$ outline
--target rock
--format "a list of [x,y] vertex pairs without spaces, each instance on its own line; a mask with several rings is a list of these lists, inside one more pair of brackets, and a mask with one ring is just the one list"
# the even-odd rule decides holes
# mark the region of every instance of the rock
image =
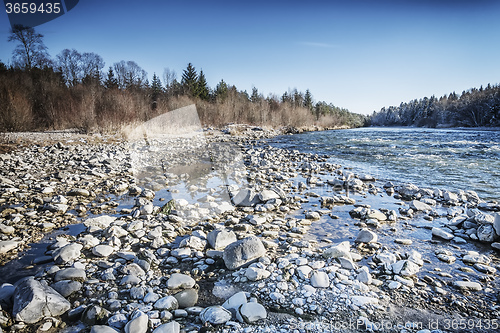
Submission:
[[371,284],[373,279],[372,278],[371,273],[370,275],[368,267],[364,266],[362,267],[361,267],[358,273],[356,278],[358,281],[368,285],[369,284]]
[[257,281],[259,280],[268,278],[271,274],[272,273],[264,269],[254,267],[250,267],[245,270],[245,275],[249,281]]
[[3,306],[3,308],[9,308],[12,304],[12,297],[14,294],[16,288],[14,285],[7,283],[3,283],[0,287],[0,310]]
[[222,250],[228,245],[232,243],[237,241],[237,239],[236,235],[233,231],[224,229],[217,229],[212,231],[207,235],[207,239],[209,244],[213,249],[218,250]]
[[76,243],[71,243],[69,244],[64,246],[54,251],[52,254],[55,263],[60,265],[68,263],[75,260],[80,257],[82,248],[84,247],[80,244]]
[[162,298],[161,298],[154,303],[154,308],[160,310],[164,310],[169,311],[173,310],[178,309],[179,305],[177,300],[175,297],[171,296],[167,296]]
[[356,264],[350,259],[344,257],[340,257],[338,258],[337,258],[342,268],[349,270],[354,270],[358,268]]
[[81,316],[81,321],[86,324],[90,325],[100,324],[105,323],[109,316],[109,311],[100,306],[93,304],[86,307]]
[[21,280],[16,283],[16,289],[13,296],[14,300],[13,309],[13,315],[17,321],[21,321],[29,324],[38,322],[45,317],[56,317],[61,315],[71,308],[71,304],[63,297],[53,289],[47,285],[39,282],[32,277],[28,277]]
[[0,241],[0,254],[4,254],[8,252],[17,248],[21,242],[8,240],[9,241]]
[[327,273],[322,271],[314,271],[311,276],[310,281],[311,279],[311,284],[313,287],[320,288],[328,288],[330,284],[329,278]]
[[124,332],[127,333],[146,333],[148,330],[149,321],[149,317],[145,314],[141,313],[131,320],[125,325]]
[[383,213],[381,211],[373,209],[370,209],[366,215],[365,218],[368,219],[375,219],[379,221],[385,221],[387,220],[387,216]]
[[240,322],[252,324],[262,319],[267,319],[267,313],[266,309],[262,305],[255,302],[251,302],[243,304],[238,310],[237,313],[237,318]]
[[412,240],[408,239],[395,239],[394,242],[402,245],[412,245]]
[[481,225],[486,224],[493,224],[495,219],[495,218],[493,215],[484,213],[480,213],[474,216],[474,220],[477,224]]
[[[8,226],[4,224],[0,223],[0,233],[2,233],[6,235],[10,235],[14,233],[15,232],[15,228],[12,226]],[[1,250],[1,245],[0,247],[0,252]]]
[[260,239],[255,236],[251,236],[240,240],[229,245],[224,249],[223,258],[225,264],[228,269],[233,270],[243,267],[245,265],[255,261],[266,254],[265,248]]
[[171,322],[164,324],[161,325],[154,329],[152,333],[179,333],[180,331],[180,325],[179,323],[175,321],[171,321]]
[[432,209],[433,208],[429,205],[425,203],[418,200],[412,200],[411,204],[410,202],[410,207],[415,210],[418,211],[431,211]]
[[495,232],[493,224],[483,224],[478,227],[477,232],[477,236],[480,241],[487,242],[493,242],[497,239],[497,235]]
[[496,235],[500,237],[500,214],[498,213],[497,212],[494,216],[494,219],[493,226],[496,233]]
[[317,220],[321,218],[320,214],[317,212],[307,212],[305,215],[305,217],[306,219]]
[[236,195],[232,197],[233,204],[236,206],[243,207],[252,207],[261,202],[258,196],[254,190],[252,189],[246,188],[248,189],[241,189]]
[[241,291],[236,293],[227,299],[222,305],[224,308],[232,312],[236,313],[236,311],[242,304],[246,304],[247,303],[247,299],[246,292]]
[[115,250],[112,246],[106,245],[100,244],[102,245],[98,245],[93,248],[92,247],[92,252],[95,256],[100,257],[107,257],[111,255]]
[[118,333],[119,331],[109,326],[103,325],[95,325],[91,327],[90,333]]
[[259,197],[260,201],[265,202],[272,199],[280,199],[280,195],[273,190],[263,190],[259,195]]
[[456,281],[453,283],[456,288],[461,290],[478,291],[482,290],[482,285],[476,282],[466,281]]
[[71,190],[66,194],[69,196],[82,196],[86,197],[90,196],[90,192],[88,190],[79,188],[76,188]]
[[412,276],[419,272],[420,267],[417,264],[412,261],[408,260],[401,260],[391,265],[392,269],[392,271],[396,274],[404,276]]
[[464,263],[471,264],[476,264],[478,263],[488,265],[490,264],[491,260],[488,256],[479,253],[474,251],[469,251],[467,255],[463,256],[462,260]]
[[442,254],[437,254],[437,258],[442,261],[448,263],[453,263],[456,259],[455,257],[450,255],[444,254],[440,253]]
[[350,250],[350,245],[349,241],[345,241],[330,247],[324,250],[322,254],[324,258],[336,258],[343,257],[349,259],[351,259]]
[[497,243],[492,243],[491,246],[493,249],[500,251],[500,243],[496,242]]
[[419,188],[416,186],[410,183],[411,184],[406,184],[399,186],[396,187],[396,191],[405,199],[408,200],[417,199],[421,196],[419,192]]
[[451,203],[457,203],[459,202],[458,197],[459,196],[455,193],[447,191],[446,190],[443,194],[443,199]]
[[388,288],[391,290],[395,290],[400,288],[402,284],[400,282],[396,281],[391,281],[390,283],[389,281]]
[[378,238],[377,234],[369,230],[364,228],[359,232],[357,237],[355,241],[357,243],[373,243],[377,242]]
[[433,236],[441,238],[445,240],[450,240],[454,238],[454,237],[452,234],[445,231],[437,227],[433,227],[432,230],[432,234]]
[[51,287],[64,297],[67,297],[78,291],[82,289],[82,283],[77,281],[67,280],[63,280],[55,283],[51,285]]
[[178,307],[181,309],[189,308],[190,307],[195,306],[198,300],[198,291],[195,289],[185,289],[173,295],[176,299],[178,303]]
[[116,217],[105,215],[101,216],[99,216],[94,218],[90,218],[83,222],[83,224],[90,230],[88,231],[95,230],[100,230],[108,228],[112,222],[116,220]]
[[477,263],[473,265],[474,268],[480,272],[488,274],[494,274],[496,273],[496,269],[493,267],[479,263]]
[[143,287],[131,287],[129,293],[131,299],[140,300],[141,300],[144,298],[145,294],[145,288]]
[[54,276],[54,281],[71,280],[78,281],[82,282],[86,280],[86,273],[84,269],[74,268],[75,267],[70,267],[68,268],[62,269],[56,272]]
[[167,281],[166,285],[168,289],[186,289],[193,288],[196,283],[194,279],[191,277],[187,275],[178,273],[175,273],[171,275],[171,276]]
[[231,312],[221,306],[211,306],[206,308],[201,312],[199,316],[202,322],[205,323],[207,322],[212,324],[213,325],[218,325],[223,324],[230,320],[231,320],[232,316]]
[[350,299],[353,304],[359,307],[362,307],[368,305],[377,305],[378,303],[378,299],[372,297],[362,296],[351,296]]

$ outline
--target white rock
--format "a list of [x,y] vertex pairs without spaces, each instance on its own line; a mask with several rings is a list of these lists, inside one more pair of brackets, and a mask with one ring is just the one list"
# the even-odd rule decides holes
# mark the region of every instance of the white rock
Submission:
[[243,304],[238,310],[237,313],[237,318],[240,322],[244,323],[248,323],[252,324],[262,319],[267,319],[267,311],[262,305],[255,302],[251,302]]
[[320,288],[328,288],[330,283],[329,278],[327,273],[323,271],[314,271],[311,276],[310,281],[311,279],[311,284],[313,287]]
[[10,241],[0,241],[0,254],[4,254],[8,252],[17,248],[21,242],[16,241],[12,241],[8,240]]
[[112,254],[115,250],[112,246],[100,244],[92,248],[92,252],[95,256],[102,257],[107,257]]
[[455,287],[461,290],[479,291],[482,290],[482,285],[476,282],[466,281],[455,281],[454,284]]
[[171,322],[163,324],[154,329],[152,333],[179,333],[180,331],[180,325],[179,323],[175,321],[171,321]]
[[436,237],[443,238],[441,239],[450,240],[454,238],[453,234],[447,232],[437,227],[433,227],[432,230],[432,235]]
[[204,323],[208,322],[212,324],[213,325],[218,325],[223,324],[231,320],[232,315],[230,311],[221,306],[211,306],[206,308],[201,312],[199,316],[202,322]]
[[268,278],[271,274],[271,272],[267,271],[267,270],[254,267],[250,267],[245,270],[245,275],[249,281],[256,281]]
[[362,296],[351,296],[350,299],[353,304],[357,306],[362,307],[366,305],[374,305],[378,304],[378,299],[372,297]]
[[186,289],[193,288],[196,283],[196,281],[191,277],[187,275],[178,273],[175,273],[171,275],[171,276],[167,281],[166,285],[168,289]]
[[378,238],[377,234],[376,234],[370,230],[363,228],[358,234],[358,235],[355,241],[357,243],[372,243],[377,242]]
[[349,259],[351,259],[350,250],[350,245],[349,241],[345,241],[330,247],[323,251],[323,254],[322,254],[324,258],[336,258],[343,257]]

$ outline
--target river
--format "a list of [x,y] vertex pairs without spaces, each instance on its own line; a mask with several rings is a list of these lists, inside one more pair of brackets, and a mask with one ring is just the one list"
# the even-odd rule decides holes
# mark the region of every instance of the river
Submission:
[[475,190],[482,199],[500,201],[500,131],[471,129],[447,129],[371,127],[367,128],[313,132],[275,137],[268,141],[272,146],[291,149],[318,154],[327,154],[333,162],[352,168],[358,173],[365,173],[376,177],[377,179],[402,183],[410,182],[420,187],[427,187],[451,190]]

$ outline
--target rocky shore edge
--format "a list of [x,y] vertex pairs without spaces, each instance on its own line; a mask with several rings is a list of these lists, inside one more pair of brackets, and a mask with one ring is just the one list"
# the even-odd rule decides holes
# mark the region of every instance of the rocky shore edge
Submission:
[[[145,149],[116,139],[111,144],[105,140],[69,139],[48,145],[31,145],[15,152],[0,154],[1,175],[0,250],[4,263],[16,258],[19,250],[55,229],[82,222],[86,230],[76,236],[58,235],[45,254],[32,264],[45,266],[35,275],[0,287],[0,325],[6,332],[55,331],[128,332],[195,332],[211,330],[223,332],[280,332],[333,331],[352,332],[376,330],[387,332],[458,331],[451,326],[454,320],[473,319],[463,331],[482,331],[478,323],[494,328],[498,314],[498,291],[495,281],[498,268],[498,252],[464,251],[460,245],[481,242],[494,251],[499,250],[500,220],[498,202],[483,202],[472,190],[455,192],[421,188],[411,184],[378,184],[370,175],[356,175],[339,165],[328,162],[327,157],[274,148],[260,144],[260,139],[283,133],[256,127],[230,126],[222,131],[206,130],[208,142],[233,142],[243,150],[245,170],[232,170],[232,175],[249,182],[229,187],[230,202],[224,201],[226,185],[214,189],[201,181],[190,183],[187,175],[161,172],[140,184],[132,174],[130,151]],[[410,238],[398,238],[390,245],[379,242],[379,231],[398,224],[408,225],[415,217],[429,221],[430,240],[436,245],[435,258],[451,265],[457,260],[467,265],[458,267],[463,275],[455,275],[439,270],[420,276],[428,260],[414,247]],[[359,230],[355,238],[344,242],[326,237],[319,240],[308,237],[311,227],[323,219],[339,220],[335,209],[340,206],[351,206],[349,214]],[[342,194],[346,188],[360,196],[378,197],[382,194],[400,201],[400,209],[394,210],[357,203],[355,197]],[[184,183],[197,203],[182,199],[155,204],[159,189]],[[179,140],[167,144],[192,151],[203,148],[194,143]],[[186,157],[174,150],[167,157],[172,164],[186,164]],[[122,208],[120,198],[134,198],[132,207]],[[421,313],[399,312],[395,305]],[[153,161],[145,160],[144,165],[158,165]],[[434,327],[429,319],[442,323]],[[409,319],[415,326],[406,328]]]

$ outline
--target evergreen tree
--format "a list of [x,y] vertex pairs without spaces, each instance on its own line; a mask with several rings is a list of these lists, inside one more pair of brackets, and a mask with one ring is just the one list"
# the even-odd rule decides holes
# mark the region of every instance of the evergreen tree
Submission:
[[183,72],[182,77],[181,84],[184,90],[184,92],[192,96],[193,97],[197,97],[198,95],[198,88],[197,90],[198,82],[198,76],[194,67],[190,62],[187,67]]
[[151,86],[151,92],[152,106],[152,110],[155,110],[157,106],[157,100],[162,91],[162,84],[158,76],[157,77],[155,73],[153,75]]
[[227,98],[228,94],[228,87],[226,83],[222,78],[221,80],[217,85],[215,91],[215,96],[218,100],[222,102]]
[[250,99],[252,103],[256,103],[260,101],[261,99],[260,95],[259,97],[258,89],[255,87],[253,87],[252,90],[252,94],[250,98]]
[[312,94],[311,94],[309,89],[307,89],[305,93],[304,100],[304,107],[305,107],[312,111],[313,109],[313,105]]
[[114,89],[118,88],[118,82],[116,78],[115,77],[114,72],[111,66],[110,65],[108,72],[106,80],[104,82],[104,86],[108,89]]
[[210,96],[210,92],[203,70],[201,70],[198,78],[197,85],[197,95],[203,100],[209,100]]

